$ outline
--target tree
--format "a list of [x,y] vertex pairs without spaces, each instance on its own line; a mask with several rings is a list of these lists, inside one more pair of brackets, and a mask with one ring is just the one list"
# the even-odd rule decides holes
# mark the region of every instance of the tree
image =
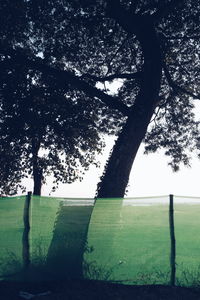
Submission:
[[[59,182],[70,183],[82,179],[83,171],[88,169],[90,164],[97,164],[95,157],[97,153],[100,153],[104,145],[103,140],[98,129],[98,120],[95,116],[95,112],[83,110],[88,100],[80,93],[68,92],[67,98],[61,89],[55,89],[50,94],[48,91],[53,84],[47,77],[43,80],[38,76],[32,77],[31,73],[24,70],[24,66],[15,66],[12,62],[12,71],[7,70],[10,65],[6,64],[7,68],[0,71],[3,76],[6,72],[5,81],[2,75],[2,86],[1,93],[2,99],[0,131],[2,137],[0,147],[1,167],[0,171],[1,175],[1,191],[8,194],[16,193],[17,188],[22,188],[20,182],[22,178],[32,175],[34,182],[34,187],[33,194],[40,195],[42,183],[45,183],[47,175],[53,174],[55,179],[53,191]],[[10,82],[14,82],[13,87]]]
[[[186,145],[193,149],[199,145],[199,129],[192,113],[192,99],[199,99],[199,90],[197,77],[199,70],[199,61],[198,57],[199,49],[199,12],[200,4],[195,0],[165,0],[161,1],[153,0],[106,0],[97,0],[49,1],[45,2],[24,0],[13,4],[8,1],[1,5],[3,18],[1,30],[2,40],[0,46],[1,64],[8,63],[23,63],[29,71],[49,77],[54,83],[53,88],[48,90],[50,94],[58,89],[62,89],[67,95],[70,90],[82,92],[88,99],[88,107],[84,107],[85,111],[94,109],[99,120],[112,120],[111,124],[115,124],[118,137],[98,187],[97,197],[123,197],[126,189],[131,168],[141,142],[145,139],[147,144],[146,151],[154,151],[160,147],[167,148],[166,153],[172,157],[172,167],[176,170],[181,162],[188,164],[189,158],[186,149]],[[115,95],[111,95],[107,88],[107,82],[121,80],[121,87]],[[12,24],[12,33],[6,40],[5,35],[10,29],[13,13],[18,14],[18,22]],[[99,82],[104,84],[104,90],[96,88]],[[9,17],[4,13],[9,6]],[[146,135],[148,126],[150,130]]]
[[[199,49],[198,45],[185,45],[184,40],[188,38],[194,40],[199,29],[199,24],[197,21],[199,17],[199,12],[195,9],[191,11],[192,0],[189,4],[183,1],[166,1],[160,5],[157,1],[143,1],[144,8],[139,5],[142,1],[132,1],[131,6],[137,13],[134,17],[130,10],[125,11],[118,0],[114,7],[114,1],[108,1],[109,14],[130,34],[134,34],[140,43],[144,61],[142,68],[142,77],[139,91],[132,107],[132,115],[129,117],[125,126],[121,132],[114,149],[105,174],[101,182],[98,196],[102,197],[109,194],[108,190],[112,190],[113,196],[123,196],[130,172],[131,166],[141,142],[145,136],[149,124],[152,118],[156,107],[161,110],[163,106],[165,111],[170,102],[170,110],[168,110],[168,119],[165,112],[158,113],[160,121],[160,127],[165,128],[166,133],[170,126],[168,133],[168,140],[164,135],[161,143],[158,142],[158,136],[156,132],[158,125],[154,126],[153,130],[147,137],[148,146],[147,150],[155,150],[162,145],[170,149],[165,153],[173,157],[172,166],[176,169],[181,160],[188,165],[188,158],[183,147],[191,142],[190,137],[194,142],[195,146],[198,139],[197,125],[190,111],[192,105],[188,105],[188,96],[195,98],[200,97],[188,91],[188,83],[191,82],[190,89],[196,91],[197,84],[194,77],[190,78],[191,64],[189,67],[187,60],[191,55],[195,56]],[[181,36],[184,46],[182,53],[177,52],[177,42],[169,44],[168,37],[173,41],[173,32],[175,40]],[[114,174],[119,176],[119,181],[125,181],[121,186],[121,191],[113,185],[111,188],[110,181]],[[177,53],[177,63],[171,67],[170,60],[173,60],[174,53]],[[182,76],[180,64],[184,61],[186,70]],[[197,72],[198,68],[195,66],[196,58],[192,63],[192,72]],[[167,130],[166,126],[167,122],[163,125],[163,115],[170,123]],[[181,101],[180,96],[184,97],[183,98],[181,105],[177,104],[177,98]],[[172,142],[175,136],[179,136],[179,140]],[[156,140],[152,140],[152,136],[156,136]],[[137,3],[138,7],[133,6]],[[184,125],[184,131],[181,130]],[[160,138],[163,132],[160,132]],[[119,170],[123,172],[119,174]]]
[[95,157],[102,150],[104,143],[98,132],[93,113],[89,114],[80,111],[80,101],[78,108],[76,104],[71,101],[67,101],[66,97],[59,97],[58,92],[56,96],[56,105],[52,103],[53,98],[46,96],[41,99],[41,90],[37,97],[37,88],[28,93],[32,100],[27,104],[27,97],[17,105],[10,102],[8,106],[4,105],[1,118],[0,130],[2,139],[0,148],[1,158],[1,186],[2,192],[11,193],[16,193],[19,183],[23,177],[33,176],[34,182],[34,189],[33,193],[36,195],[41,195],[41,187],[48,175],[53,174],[55,179],[54,184],[54,190],[59,181],[70,183],[76,180],[82,180],[83,170],[87,170],[91,163],[97,164]]

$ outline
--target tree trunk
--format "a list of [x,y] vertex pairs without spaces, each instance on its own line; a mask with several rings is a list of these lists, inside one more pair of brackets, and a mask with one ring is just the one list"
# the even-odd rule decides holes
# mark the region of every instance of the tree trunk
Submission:
[[35,138],[32,142],[32,146],[33,162],[33,178],[34,184],[33,195],[37,195],[40,196],[41,194],[42,183],[43,175],[42,169],[39,163],[39,159],[38,154],[40,147],[40,142],[36,141],[36,139]]
[[41,196],[42,180],[42,170],[40,170],[35,164],[33,172],[34,187],[33,191],[33,195],[36,195]]
[[114,197],[124,197],[124,196],[129,179],[130,172],[139,147],[145,135],[158,100],[160,85],[162,71],[160,47],[157,39],[157,35],[150,18],[140,17],[133,18],[133,16],[125,12],[122,12],[121,8],[116,5],[114,10],[110,11],[110,13],[127,32],[135,34],[139,41],[141,46],[144,58],[144,63],[142,72],[143,76],[140,91],[136,99],[126,123],[121,132],[114,146],[112,154],[105,169],[104,173],[98,186],[97,197],[99,198]]
[[105,172],[101,179],[101,181],[98,186],[98,191],[97,198],[118,197],[124,197],[124,196],[129,179],[129,177],[133,163],[139,147],[144,136],[148,125],[147,121],[142,124],[141,123],[141,127],[137,126],[136,122],[133,118],[129,117],[119,137],[114,146],[112,154],[105,169]]

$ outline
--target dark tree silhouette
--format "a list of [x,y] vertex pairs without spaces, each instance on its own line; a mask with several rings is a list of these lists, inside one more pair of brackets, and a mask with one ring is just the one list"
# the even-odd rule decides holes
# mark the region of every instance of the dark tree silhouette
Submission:
[[[96,117],[99,125],[98,129],[110,133],[114,131],[118,133],[118,137],[98,187],[97,197],[123,197],[127,186],[132,165],[141,142],[145,139],[146,145],[146,151],[155,151],[161,147],[166,148],[166,154],[171,157],[171,164],[174,170],[178,169],[180,163],[189,164],[189,151],[199,147],[199,124],[195,121],[193,111],[193,99],[200,99],[199,90],[199,17],[200,5],[197,0],[165,0],[161,1],[153,0],[99,0],[93,1],[87,0],[25,1],[14,2],[6,1],[1,5],[1,40],[0,49],[3,77],[6,82],[2,81],[2,90],[10,89],[10,84],[16,90],[14,103],[21,100],[24,96],[15,97],[22,90],[23,78],[17,86],[15,82],[7,82],[11,72],[10,65],[25,66],[27,74],[33,74],[31,78],[37,77],[40,86],[44,81],[47,87],[45,95],[51,95],[61,90],[63,96],[70,97],[70,93],[82,93],[78,101],[72,99],[79,105],[80,99],[87,99],[82,111],[87,112],[92,111]],[[115,94],[110,93],[107,82],[120,81],[121,85]],[[8,94],[2,92],[1,102],[8,102]],[[97,83],[103,83],[103,88],[97,88]],[[57,103],[57,97],[51,97],[53,103]],[[30,103],[34,100],[29,98]]]
[[[42,96],[42,90],[35,87],[27,94],[23,102],[21,97],[19,103],[5,102],[2,109],[1,122],[0,130],[2,139],[0,144],[1,164],[0,172],[1,176],[1,188],[3,193],[16,193],[16,189],[22,187],[19,184],[22,178],[31,175],[34,180],[34,186],[33,195],[40,195],[42,184],[45,183],[46,177],[52,173],[54,176],[54,190],[59,182],[67,183],[71,183],[82,178],[84,170],[88,169],[90,164],[97,164],[95,157],[97,153],[101,152],[104,144],[98,132],[98,126],[94,120],[94,116],[91,111],[90,114],[80,110],[81,107],[81,100],[77,108],[75,101],[78,95],[70,95],[74,101],[67,101],[65,97],[58,94],[50,96],[46,95]],[[56,103],[54,103],[52,96],[56,97]],[[82,103],[85,107],[86,97],[84,103]]]

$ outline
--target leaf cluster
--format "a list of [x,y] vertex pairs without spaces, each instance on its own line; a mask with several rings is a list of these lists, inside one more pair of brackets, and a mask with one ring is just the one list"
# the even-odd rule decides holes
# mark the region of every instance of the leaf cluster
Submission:
[[[145,139],[146,151],[154,151],[161,147],[166,148],[166,154],[172,158],[171,164],[174,170],[178,169],[180,163],[189,164],[189,155],[186,149],[193,150],[198,145],[199,125],[194,118],[192,101],[199,98],[199,59],[200,5],[198,0],[162,0],[115,0],[60,0],[52,1],[29,0],[13,1],[5,0],[0,5],[1,22],[0,31],[1,38],[0,49],[1,80],[0,85],[0,129],[2,137],[1,146],[1,156],[3,160],[1,172],[5,178],[16,178],[16,183],[31,170],[33,162],[33,144],[37,144],[44,154],[38,156],[38,161],[45,174],[53,173],[57,181],[71,182],[80,177],[76,171],[80,165],[87,169],[90,163],[94,162],[94,156],[103,148],[102,133],[118,134],[133,109],[144,78],[144,54],[135,35],[128,32],[111,13],[120,5],[131,17],[130,19],[139,18],[146,24],[153,24],[156,32],[162,54],[162,70],[161,87],[153,119],[153,126],[149,126],[149,131]],[[108,83],[116,84],[120,78],[121,86],[114,95],[108,90]],[[104,84],[101,92],[97,89],[98,83]]]

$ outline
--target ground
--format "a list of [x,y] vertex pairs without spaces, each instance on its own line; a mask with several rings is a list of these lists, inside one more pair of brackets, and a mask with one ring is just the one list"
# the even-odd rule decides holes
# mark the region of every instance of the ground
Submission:
[[21,300],[26,298],[20,297],[20,292],[27,292],[35,295],[40,293],[51,292],[47,295],[39,295],[28,299],[41,300],[108,300],[106,299],[125,300],[200,300],[200,290],[198,289],[181,287],[174,287],[159,285],[146,285],[142,286],[126,285],[108,283],[100,281],[92,281],[81,280],[77,281],[33,283],[32,284],[3,281],[0,282],[0,300]]

